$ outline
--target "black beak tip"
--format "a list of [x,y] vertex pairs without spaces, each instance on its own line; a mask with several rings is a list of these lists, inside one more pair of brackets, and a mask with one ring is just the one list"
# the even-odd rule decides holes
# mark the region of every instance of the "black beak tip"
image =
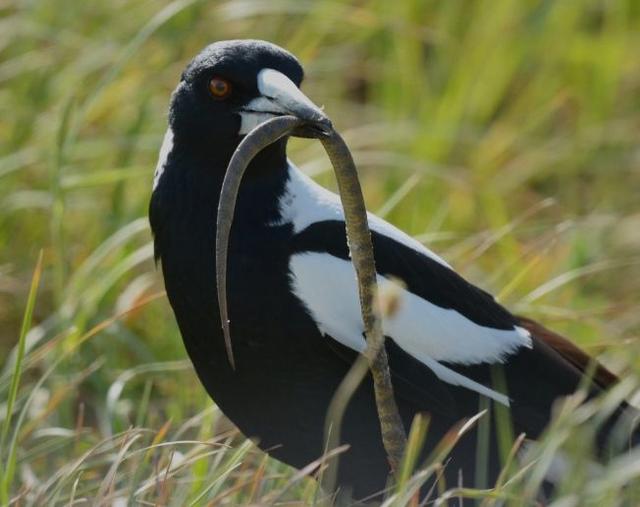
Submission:
[[303,124],[294,130],[293,134],[297,137],[308,138],[323,138],[330,137],[332,132],[334,131],[332,123],[325,115],[315,115],[313,118],[305,119]]
[[333,130],[333,125],[330,119],[325,116],[322,116],[310,123],[309,126],[316,132],[322,136],[325,137],[329,136]]

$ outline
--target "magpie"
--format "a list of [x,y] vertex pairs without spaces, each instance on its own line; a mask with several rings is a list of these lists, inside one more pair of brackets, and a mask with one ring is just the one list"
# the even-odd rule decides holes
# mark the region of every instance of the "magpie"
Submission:
[[[227,361],[216,292],[215,261],[216,212],[225,170],[240,140],[253,128],[273,116],[293,115],[321,128],[331,124],[323,111],[300,91],[304,71],[294,55],[271,43],[254,40],[231,40],[210,44],[188,64],[171,98],[167,128],[155,172],[149,212],[157,260],[161,262],[167,293],[187,351],[203,386],[221,409],[247,437],[254,437],[262,449],[291,466],[302,468],[323,455],[324,424],[331,399],[352,364],[365,347],[355,274],[350,260],[343,213],[338,196],[315,183],[287,158],[286,137],[260,152],[249,165],[240,188],[229,246],[228,297],[236,368]],[[393,286],[398,296],[396,310],[384,318],[383,327],[398,410],[407,430],[416,414],[428,413],[431,419],[424,452],[429,452],[458,422],[477,413],[482,403],[508,408],[514,431],[536,440],[551,420],[554,401],[586,385],[589,398],[596,396],[616,384],[618,378],[569,341],[531,320],[513,315],[486,292],[465,280],[443,259],[388,222],[368,214],[380,287]],[[383,447],[371,379],[367,377],[355,392],[342,419],[341,440],[350,447],[340,457],[337,482],[359,499],[383,491],[390,471]],[[477,437],[473,430],[454,447],[443,475],[449,485],[475,486]],[[491,423],[485,475],[493,483],[500,471],[497,428]],[[624,402],[603,425],[596,442],[602,447],[629,408]]]

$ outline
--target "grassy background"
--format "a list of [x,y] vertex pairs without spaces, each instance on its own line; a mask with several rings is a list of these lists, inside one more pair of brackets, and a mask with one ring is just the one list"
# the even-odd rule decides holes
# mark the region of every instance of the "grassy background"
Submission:
[[[23,503],[62,505],[89,499],[119,506],[126,501],[167,505],[296,501],[307,504],[320,496],[315,487],[238,437],[205,395],[189,366],[167,301],[162,295],[161,275],[154,269],[146,213],[157,154],[165,127],[168,97],[187,61],[210,41],[231,38],[264,38],[284,46],[299,56],[308,71],[303,90],[326,110],[350,144],[362,174],[368,207],[427,243],[467,277],[496,294],[511,309],[538,318],[573,339],[626,378],[640,373],[640,148],[640,3],[635,1],[451,0],[350,1],[250,0],[231,1],[69,0],[7,0],[0,2],[0,400],[0,505],[13,496]],[[559,495],[569,505],[618,505],[623,485],[637,477],[640,458],[613,465],[600,483],[586,480],[582,465]],[[295,140],[291,157],[324,185],[335,186],[319,144]],[[573,431],[550,434],[551,441],[574,450],[589,431],[575,410],[565,421]],[[31,277],[41,249],[43,253],[41,280],[30,326],[27,305]],[[506,490],[520,497],[533,491],[530,479],[515,478]],[[24,355],[16,346],[23,326]]]

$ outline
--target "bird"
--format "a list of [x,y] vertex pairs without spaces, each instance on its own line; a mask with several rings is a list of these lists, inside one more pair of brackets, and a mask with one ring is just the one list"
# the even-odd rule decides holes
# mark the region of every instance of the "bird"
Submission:
[[[334,393],[365,345],[356,279],[345,234],[344,216],[339,197],[305,175],[287,156],[287,136],[264,149],[251,161],[240,187],[228,252],[228,299],[236,368],[227,361],[216,291],[215,248],[217,206],[226,168],[241,139],[255,127],[275,116],[292,115],[322,129],[332,124],[326,114],[300,90],[304,71],[294,54],[270,42],[255,40],[228,40],[208,44],[186,67],[171,97],[166,131],[155,171],[149,210],[156,259],[161,265],[167,294],[186,349],[201,383],[225,415],[248,437],[276,459],[300,469],[323,455],[325,418]],[[427,413],[431,419],[423,452],[428,453],[457,423],[478,413],[481,403],[508,408],[514,431],[535,441],[550,423],[554,403],[586,382],[589,399],[605,392],[618,382],[617,377],[570,341],[530,319],[516,316],[496,301],[492,295],[463,278],[445,260],[395,226],[368,213],[379,286],[393,285],[397,295],[397,308],[382,321],[396,405],[406,431],[416,414]],[[390,466],[383,447],[371,376],[367,376],[356,390],[344,413],[340,441],[349,446],[340,456],[336,484],[357,499],[379,495],[389,480]],[[477,435],[473,429],[454,446],[443,473],[448,485],[474,486],[476,478]],[[501,471],[496,431],[492,423],[484,475],[493,482]],[[598,434],[598,446],[604,447],[609,435],[631,407],[623,401]],[[497,367],[504,381],[500,386],[492,380]]]

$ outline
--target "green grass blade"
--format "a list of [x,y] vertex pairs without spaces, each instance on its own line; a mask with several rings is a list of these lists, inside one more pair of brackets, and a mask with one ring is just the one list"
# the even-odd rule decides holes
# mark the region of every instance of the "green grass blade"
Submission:
[[5,442],[11,426],[13,410],[19,387],[26,346],[26,336],[31,327],[32,319],[42,272],[43,260],[43,252],[41,249],[33,274],[21,327],[18,343],[14,369],[9,390],[6,415],[0,435],[0,459],[4,462],[4,466],[0,468],[0,501],[4,506],[9,500],[9,488],[13,479],[16,457],[15,447],[12,446],[9,455],[5,457]]

